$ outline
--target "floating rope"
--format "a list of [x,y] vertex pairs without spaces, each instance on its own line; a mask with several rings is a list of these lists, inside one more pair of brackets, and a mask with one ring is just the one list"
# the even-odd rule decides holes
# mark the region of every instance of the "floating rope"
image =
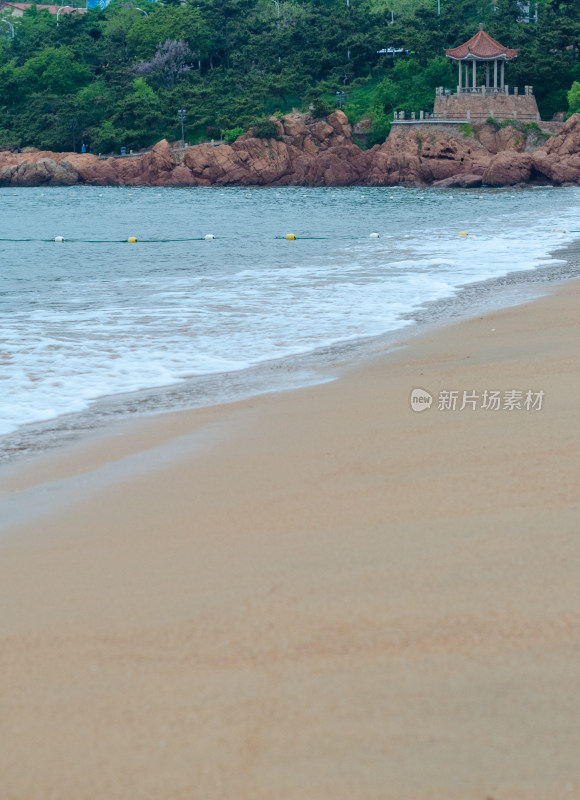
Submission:
[[[98,244],[113,243],[128,243],[128,239],[102,240],[94,240],[73,238],[69,238],[57,236],[49,239],[39,238],[16,238],[0,237],[0,242],[43,242],[94,243]],[[199,241],[206,241],[213,240],[217,238],[226,239],[231,237],[216,237],[212,235],[208,235],[200,237],[195,237],[167,239],[138,239],[139,243],[165,243]],[[293,236],[297,240],[362,240],[370,237],[352,236]],[[274,238],[278,240],[285,240],[288,236],[275,236]],[[137,237],[128,237],[134,239]]]
[[[57,237],[48,239],[32,238],[7,238],[1,237],[0,242],[51,242],[90,243],[127,243],[128,239],[112,240],[93,240],[70,238]],[[202,241],[206,240],[206,237],[194,237],[192,238],[166,239],[138,240],[142,243],[168,243],[175,242]]]
[[[298,236],[292,235],[292,240],[333,240],[337,239],[358,240],[365,239],[368,237],[352,236]],[[288,235],[284,236],[276,236],[273,238],[280,240],[290,240]]]

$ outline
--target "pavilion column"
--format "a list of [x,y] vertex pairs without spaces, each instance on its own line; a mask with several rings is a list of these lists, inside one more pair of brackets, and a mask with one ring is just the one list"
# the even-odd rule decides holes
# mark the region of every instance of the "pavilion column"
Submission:
[[489,62],[486,62],[486,88],[489,88],[490,84],[490,66]]
[[502,59],[501,66],[501,86],[502,92],[504,89],[504,71],[505,63]]
[[497,84],[498,78],[498,68],[497,70],[498,63],[496,58],[494,61],[494,89],[498,89],[498,82]]
[[474,58],[473,63],[473,77],[472,81],[473,89],[477,88],[476,87],[476,61]]
[[462,86],[462,62],[458,61],[459,70],[458,71],[459,79],[458,86],[459,92],[461,92]]

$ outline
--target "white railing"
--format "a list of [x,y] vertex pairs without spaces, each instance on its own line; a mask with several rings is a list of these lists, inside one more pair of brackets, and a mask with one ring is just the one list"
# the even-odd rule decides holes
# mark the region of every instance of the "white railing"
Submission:
[[407,113],[403,111],[394,112],[393,124],[403,123],[405,124],[416,123],[454,123],[479,122],[487,120],[492,116],[499,121],[512,120],[512,119],[539,122],[541,121],[539,113],[533,114],[521,114],[514,110],[514,114],[506,114],[502,115],[494,114],[474,114],[468,110],[465,114],[444,112],[442,113],[434,113],[421,111]]
[[452,94],[469,95],[471,94],[483,96],[503,95],[526,96],[533,96],[533,86],[529,85],[522,87],[511,87],[507,84],[502,87],[488,87],[484,85],[461,87],[457,86],[455,92],[449,88],[439,87],[436,88],[436,97],[442,97],[451,96]]

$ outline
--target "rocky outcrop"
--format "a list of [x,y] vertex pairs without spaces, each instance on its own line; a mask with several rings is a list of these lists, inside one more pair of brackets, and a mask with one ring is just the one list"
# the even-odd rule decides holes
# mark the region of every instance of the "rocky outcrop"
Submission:
[[192,182],[202,185],[216,184],[221,185],[348,185],[365,181],[369,156],[352,143],[350,124],[343,112],[337,111],[328,117],[328,121],[318,120],[296,114],[287,115],[282,121],[272,117],[277,129],[277,137],[270,139],[255,138],[249,133],[241,137],[231,145],[214,146],[207,144],[188,148],[182,162],[190,170]]
[[32,161],[24,160],[18,163],[4,166],[0,168],[0,186],[38,186],[42,185],[59,186],[68,186],[77,183],[79,179],[79,175],[68,159],[63,158],[58,162],[51,158],[43,157]]
[[474,138],[466,136],[459,130],[434,124],[425,124],[419,129],[414,126],[396,126],[391,130],[391,134],[382,146],[369,151],[370,159],[369,183],[376,185],[393,185],[397,184],[418,185],[427,185],[452,178],[462,173],[482,175],[491,158],[489,152]]
[[502,186],[519,184],[528,182],[530,178],[533,164],[532,157],[526,153],[515,153],[506,151],[493,156],[487,168],[483,174],[482,179],[483,184],[491,186]]
[[164,139],[146,153],[135,157],[100,159],[90,154],[46,153],[30,149],[22,154],[0,153],[0,185],[13,186],[90,184],[96,185],[163,186],[257,185],[266,186],[301,185],[305,186],[394,185],[453,187],[469,188],[483,185],[502,186],[529,182],[580,183],[580,115],[572,116],[558,134],[538,148],[542,133],[536,129],[536,139],[526,135],[525,129],[509,127],[499,129],[486,125],[469,130],[464,127],[427,123],[417,126],[397,125],[383,144],[365,152],[353,143],[351,127],[343,111],[335,111],[325,121],[301,114],[288,114],[283,119],[271,118],[276,127],[276,136],[269,139],[257,138],[249,132],[231,144],[202,144],[187,148],[185,152],[174,150]]
[[559,134],[551,138],[544,147],[535,151],[532,157],[533,163],[533,171],[538,175],[544,176],[552,183],[556,184],[573,183],[580,183],[580,114],[575,114],[566,121]]

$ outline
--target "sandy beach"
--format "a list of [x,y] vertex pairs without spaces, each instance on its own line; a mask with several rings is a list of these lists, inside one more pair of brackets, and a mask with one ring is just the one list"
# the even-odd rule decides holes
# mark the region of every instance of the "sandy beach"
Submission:
[[[6,467],[0,475],[1,505],[9,522],[0,535],[0,800],[540,800],[580,797],[579,411],[580,367],[578,359],[580,282],[573,282],[534,302],[431,331],[398,348],[350,366],[336,380],[304,389],[257,397],[230,405],[142,419],[71,447]],[[521,408],[482,408],[485,392],[499,391],[502,405],[513,389]],[[410,393],[419,386],[434,396],[431,408],[418,414],[410,409]],[[456,410],[438,410],[442,392],[458,392]]]

